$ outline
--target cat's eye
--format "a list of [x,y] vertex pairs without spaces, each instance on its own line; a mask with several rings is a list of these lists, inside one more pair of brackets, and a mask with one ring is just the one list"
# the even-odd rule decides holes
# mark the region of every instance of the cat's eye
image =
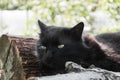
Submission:
[[60,45],[58,45],[59,50],[60,49],[64,47],[64,44]]
[[40,46],[41,49],[46,49],[46,46]]

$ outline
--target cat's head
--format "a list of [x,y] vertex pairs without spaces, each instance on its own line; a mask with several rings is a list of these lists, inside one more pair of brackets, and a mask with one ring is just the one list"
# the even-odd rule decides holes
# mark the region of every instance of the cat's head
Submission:
[[[65,68],[65,62],[68,61],[80,62],[80,58],[82,63],[82,61],[85,61],[81,59],[86,59],[87,52],[85,51],[87,51],[82,41],[82,34],[84,26],[83,22],[81,22],[71,28],[58,27],[52,26],[48,26],[40,21],[38,19],[38,23],[41,31],[40,38],[38,41],[37,46],[39,56],[40,60],[40,66],[42,66],[44,68],[49,69],[47,70],[49,73],[49,70],[53,71],[57,71],[62,70]],[[82,51],[80,52],[80,49]],[[82,53],[83,54],[79,54],[81,53]]]
[[40,21],[38,19],[38,23],[41,31],[39,41],[38,39],[37,46],[37,51],[39,56],[40,62],[40,69],[44,71],[45,71],[45,73],[52,75],[50,74],[62,73],[64,71],[65,67],[65,62],[70,61],[72,61],[81,65],[84,67],[87,67],[93,64],[96,66],[101,67],[101,63],[104,69],[104,63],[102,62],[106,59],[106,55],[104,54],[104,50],[101,48],[106,46],[102,45],[100,45],[100,44],[95,38],[90,36],[85,36],[84,38],[84,42],[82,39],[82,35],[84,27],[84,23],[82,22],[79,23],[71,28],[60,27],[52,26],[48,26]]

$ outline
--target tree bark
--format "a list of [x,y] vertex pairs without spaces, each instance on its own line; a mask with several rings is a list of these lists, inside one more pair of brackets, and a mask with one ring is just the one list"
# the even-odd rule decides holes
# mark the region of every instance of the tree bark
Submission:
[[22,66],[21,60],[19,55],[19,51],[18,51],[17,47],[13,41],[9,39],[9,37],[5,35],[3,35],[0,39],[0,59],[1,73],[1,80],[25,80],[24,72]]
[[37,62],[38,62],[36,57],[35,54],[36,53],[35,50],[36,39],[26,37],[12,36],[3,35],[0,39],[0,62],[1,60],[0,64],[1,68],[0,70],[2,73],[1,72],[1,77],[3,77],[3,71],[5,75],[4,74],[4,79],[1,80],[24,80],[29,77],[34,76],[39,76],[40,72],[39,74],[39,68]]
[[20,53],[20,55],[22,58],[22,62],[23,68],[26,74],[25,73],[26,78],[30,77],[31,76],[39,76],[40,72],[39,74],[39,68],[37,62],[38,62],[36,56],[35,57],[36,53],[35,49],[36,39],[31,38],[27,37],[18,37],[20,36],[14,37],[16,36],[12,37],[14,36],[9,36],[12,41],[14,41]]

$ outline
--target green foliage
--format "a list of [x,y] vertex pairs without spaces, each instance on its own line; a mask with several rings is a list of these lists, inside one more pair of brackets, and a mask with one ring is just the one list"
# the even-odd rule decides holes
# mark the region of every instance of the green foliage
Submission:
[[[92,13],[90,12],[99,11],[101,10],[106,12],[110,14],[111,18],[115,20],[118,24],[120,21],[120,0],[0,0],[0,9],[5,10],[3,9],[12,10],[16,10],[14,9],[23,10],[29,10],[33,12],[34,14],[32,18],[27,20],[27,26],[26,30],[32,31],[24,34],[31,34],[33,29],[34,28],[28,28],[32,26],[38,22],[36,22],[38,18],[44,22],[48,24],[53,24],[61,26],[70,26],[74,25],[79,22],[82,21],[83,21],[87,24],[93,25],[92,24],[94,20],[94,17],[90,15]],[[104,32],[104,30],[109,31],[106,29],[102,30],[100,30]],[[34,29],[35,31],[38,29]],[[112,29],[111,29],[111,30],[115,31]]]

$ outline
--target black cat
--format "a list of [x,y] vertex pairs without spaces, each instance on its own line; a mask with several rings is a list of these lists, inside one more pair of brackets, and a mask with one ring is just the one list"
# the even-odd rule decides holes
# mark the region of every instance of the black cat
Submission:
[[39,57],[40,61],[39,66],[40,64],[40,68],[41,72],[43,70],[46,75],[49,75],[59,73],[64,73],[65,71],[65,62],[68,61],[72,61],[81,65],[86,68],[93,64],[94,66],[113,71],[120,71],[120,65],[118,59],[120,58],[118,54],[120,54],[120,33],[111,33],[101,34],[94,37],[88,35],[84,36],[82,36],[83,29],[84,27],[84,23],[82,22],[79,23],[72,28],[68,28],[52,26],[48,26],[38,20],[39,25],[41,30],[40,38],[37,43],[37,50]]

